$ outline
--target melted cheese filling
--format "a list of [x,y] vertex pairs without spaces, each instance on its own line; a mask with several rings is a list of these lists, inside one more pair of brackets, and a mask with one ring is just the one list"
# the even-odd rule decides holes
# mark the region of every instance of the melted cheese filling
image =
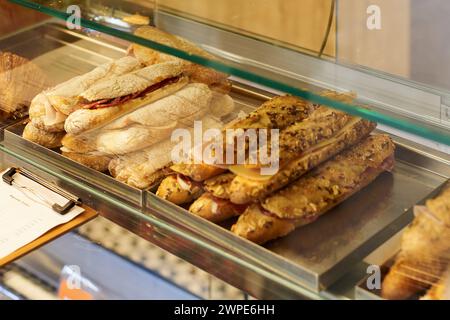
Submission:
[[[345,133],[348,130],[362,119],[358,117],[356,117],[351,119],[348,123],[331,138],[328,139],[317,144],[311,148],[303,152],[304,155],[300,158],[295,159],[295,161],[300,161],[309,157],[313,154],[320,152],[320,150],[330,145],[338,142],[339,140]],[[261,175],[261,168],[249,167],[246,165],[232,165],[227,167],[231,172],[237,175],[251,180],[260,181],[266,181],[272,178],[274,175]]]

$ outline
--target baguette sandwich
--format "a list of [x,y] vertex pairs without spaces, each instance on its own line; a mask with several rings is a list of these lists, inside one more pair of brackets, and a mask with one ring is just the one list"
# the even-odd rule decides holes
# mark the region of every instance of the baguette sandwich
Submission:
[[[205,190],[211,195],[209,199],[217,198],[225,200],[229,199],[227,191],[229,184],[235,176],[231,173],[225,173],[214,177],[203,182],[199,182],[192,179],[179,173],[174,173],[164,179],[158,188],[156,195],[176,204],[180,205],[192,202],[202,195]],[[214,206],[210,206],[211,209]]]
[[237,204],[244,204],[263,199],[275,191],[287,185],[321,163],[345,149],[357,143],[362,139],[368,136],[372,130],[376,127],[375,123],[359,118],[353,117],[345,113],[336,110],[321,106],[312,113],[304,120],[288,127],[280,132],[279,141],[279,169],[274,175],[261,175],[259,166],[253,166],[239,165],[228,167],[236,176],[229,187],[230,201]]
[[[168,168],[171,163],[172,151],[177,142],[167,139],[139,151],[118,156],[109,163],[109,170],[112,176],[118,180],[126,183],[131,186],[141,189],[150,187],[160,182],[168,173]],[[203,129],[216,128],[222,128],[222,123],[214,117],[206,116],[200,120],[202,120]],[[162,197],[166,197],[175,186],[183,183],[174,175],[169,175],[164,183],[168,187],[161,189],[168,191],[164,195],[160,194]],[[196,194],[198,189],[187,192],[191,194]],[[180,192],[184,193],[190,188],[180,189]],[[203,83],[198,85],[207,87]],[[175,200],[174,203],[182,204]],[[188,130],[192,132],[192,128]],[[189,126],[186,124],[186,128]]]
[[[225,129],[283,129],[291,125],[308,117],[318,106],[301,99],[291,96],[280,96],[272,99],[264,103],[258,108],[243,118],[233,122],[232,124],[226,126]],[[203,181],[225,172],[224,168],[204,163],[177,163],[170,168],[176,172],[188,177],[195,181]]]
[[[227,101],[228,105],[216,115],[223,116],[225,108],[229,113],[233,108],[233,102],[231,98],[213,99],[214,93],[204,84],[199,83],[181,84],[181,80],[175,84],[167,85],[171,88],[162,87],[160,92],[153,92],[151,100],[156,100],[122,116],[95,130],[76,135],[68,133],[62,140],[63,147],[61,149],[64,155],[85,165],[99,169],[98,160],[101,159],[103,171],[107,169],[109,160],[119,156],[121,160],[113,162],[135,161],[139,157],[133,153],[150,147],[161,142],[153,151],[161,155],[160,159],[166,166],[171,162],[166,160],[170,156],[170,151],[174,144],[169,142],[161,143],[168,138],[175,129],[192,127],[194,121],[202,119],[210,110],[216,101],[222,102]],[[133,182],[127,178],[130,183],[140,188],[143,184],[147,185],[152,179],[148,177],[144,179],[137,179]],[[146,174],[154,173],[150,168],[155,158],[144,172]],[[125,179],[123,174],[117,174],[120,181]],[[204,120],[203,127],[206,128],[211,124]],[[167,96],[168,91],[180,89]],[[129,153],[131,157],[126,157]]]
[[393,266],[391,267],[382,284],[382,296],[387,299],[408,299],[425,291],[431,286],[435,284],[445,271],[449,265],[450,255],[450,183],[435,199],[427,200],[424,207],[419,206],[415,207],[415,219],[407,228],[403,234],[400,251]]
[[219,223],[227,220],[233,217],[241,215],[245,210],[247,206],[234,204],[226,199],[216,197],[209,192],[204,193],[190,205],[189,210],[192,214],[199,216],[205,219],[215,223]]
[[[197,64],[182,60],[173,56],[136,44],[132,44],[129,49],[129,53],[132,54],[143,63],[147,65],[151,65],[169,61],[182,61],[186,66],[186,74],[189,75],[193,82],[200,82],[211,86],[220,87],[226,94],[231,86],[227,81],[227,75]],[[190,42],[186,40],[153,27],[148,26],[144,26],[139,28],[135,31],[135,35],[177,49],[181,50],[185,52],[203,57],[209,59],[218,59]]]
[[176,173],[166,176],[162,181],[157,190],[156,195],[161,198],[178,205],[181,205],[192,202],[202,195],[204,191],[202,183],[193,181],[186,177]]
[[71,113],[67,118],[65,122],[64,129],[68,134],[77,135],[102,126],[116,119],[123,115],[176,92],[187,84],[188,79],[182,75],[184,68],[182,63],[176,62],[168,62],[147,67],[104,81],[99,82],[80,94],[77,110]]
[[143,66],[136,58],[130,57],[125,57],[99,66],[86,74],[73,78],[39,94],[32,100],[30,107],[30,118],[32,123],[36,128],[50,132],[60,132],[64,131],[64,122],[67,116],[80,107],[80,103],[83,99],[80,95],[93,85],[105,80],[128,73],[143,67]]
[[348,198],[369,184],[382,172],[392,170],[394,163],[394,144],[388,136],[382,135],[375,135],[367,138],[357,145],[347,150],[321,165],[306,175],[262,201],[249,206],[232,228],[233,233],[259,244],[284,236],[301,226],[311,223],[332,208]]
[[[24,138],[44,145],[52,148],[61,137],[64,130],[64,122],[69,114],[81,107],[80,103],[83,101],[81,94],[92,86],[107,79],[129,73],[143,67],[143,66],[136,58],[130,57],[125,57],[102,65],[83,75],[71,79],[39,94],[31,101],[29,113],[30,121],[24,134]],[[49,141],[49,145],[45,144]]]
[[247,206],[235,204],[229,201],[229,188],[231,183],[235,176],[233,173],[229,172],[222,174],[204,181],[203,187],[206,192],[191,204],[189,211],[192,213],[215,223],[220,223],[233,217],[238,216],[244,212]]

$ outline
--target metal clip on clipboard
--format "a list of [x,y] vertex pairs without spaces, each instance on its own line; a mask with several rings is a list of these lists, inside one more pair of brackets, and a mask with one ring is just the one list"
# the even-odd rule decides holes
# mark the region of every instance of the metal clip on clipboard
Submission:
[[13,167],[6,171],[2,176],[2,180],[9,185],[13,186],[14,182],[14,176],[16,173],[21,174],[29,179],[34,181],[54,192],[60,195],[68,200],[68,202],[62,206],[56,203],[52,204],[51,207],[54,211],[62,215],[64,215],[70,211],[73,207],[77,205],[81,205],[81,200],[74,195],[50,183],[39,177],[27,170],[22,168],[15,168]]

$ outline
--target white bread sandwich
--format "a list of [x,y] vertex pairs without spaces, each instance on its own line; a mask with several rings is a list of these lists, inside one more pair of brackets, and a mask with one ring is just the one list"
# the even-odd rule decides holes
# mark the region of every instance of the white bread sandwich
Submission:
[[50,148],[60,145],[60,141],[63,135],[64,129],[64,123],[68,115],[80,107],[81,94],[95,84],[104,80],[127,73],[144,67],[136,58],[128,56],[102,65],[83,75],[78,76],[56,86],[50,89],[44,91],[35,96],[31,102],[29,113],[30,121],[27,125],[23,135],[24,138]]
[[[65,155],[71,158],[75,153],[78,160],[85,156],[88,160],[92,155],[99,156],[106,156],[110,158],[135,152],[151,146],[168,138],[176,128],[187,128],[193,125],[194,120],[199,120],[208,112],[213,93],[206,85],[197,83],[187,85],[180,90],[124,115],[97,129],[80,135],[67,134],[62,141],[63,146],[61,149]],[[87,164],[85,160],[81,162]],[[159,90],[168,90],[162,88]]]
[[[116,157],[109,164],[109,171],[113,177],[131,186],[141,189],[145,189],[159,183],[167,174],[172,160],[171,155],[172,150],[177,142],[167,139],[158,143],[139,151],[130,153]],[[203,128],[205,129],[222,127],[222,122],[208,115],[201,119]],[[192,133],[192,127],[188,130]]]
[[51,132],[63,131],[63,125],[65,117],[80,107],[80,102],[83,100],[81,94],[93,85],[105,80],[128,73],[143,67],[136,58],[126,56],[126,57],[104,64],[83,75],[78,76],[71,79],[39,94],[32,100],[30,108],[30,117],[34,125],[38,128]]
[[95,129],[109,123],[123,115],[162,98],[172,94],[186,85],[188,81],[182,74],[184,69],[183,63],[177,62],[167,62],[143,68],[105,81],[99,82],[80,94],[81,99],[77,102],[79,106],[76,111],[70,114],[66,120],[64,127],[66,132],[73,135],[83,133],[89,130]]

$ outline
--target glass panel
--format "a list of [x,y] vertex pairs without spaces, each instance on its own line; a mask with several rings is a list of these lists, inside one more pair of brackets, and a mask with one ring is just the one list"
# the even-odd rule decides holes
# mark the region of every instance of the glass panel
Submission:
[[[404,83],[398,76],[403,72],[396,61],[408,59],[410,51],[394,50],[397,57],[392,57],[390,50],[384,49],[376,51],[375,57],[353,58],[351,53],[339,53],[339,44],[336,52],[337,60],[369,68],[375,68],[386,73],[374,76],[369,72],[361,72],[354,68],[347,69],[338,64],[314,66],[314,61],[302,62],[319,69],[310,70],[310,74],[299,74],[295,71],[276,68],[275,55],[277,60],[282,57],[288,60],[289,51],[261,52],[261,59],[248,59],[253,53],[244,52],[244,47],[237,48],[241,54],[237,55],[229,49],[224,51],[223,46],[231,48],[239,43],[226,42],[214,48],[223,55],[221,60],[210,59],[167,46],[150,40],[135,36],[131,32],[133,28],[113,27],[100,19],[92,18],[94,11],[97,5],[105,5],[103,1],[68,1],[64,2],[47,0],[35,1],[13,0],[13,1],[65,20],[70,16],[64,9],[71,4],[81,4],[82,14],[88,19],[81,19],[81,24],[86,27],[152,48],[232,75],[283,92],[292,94],[316,103],[322,104],[407,132],[412,133],[450,146],[448,124],[444,118],[447,113],[446,100],[446,93],[435,89],[417,85],[413,82]],[[318,95],[311,85],[331,86],[336,89],[353,90],[360,98],[354,103],[345,103]],[[160,1],[158,4],[154,23],[167,29],[176,29],[178,25],[164,25],[168,20],[163,20],[165,5],[182,11],[183,7],[177,8],[180,3]],[[319,12],[318,1],[311,9],[312,1],[305,1],[302,7],[289,10],[292,1],[278,5],[271,4],[274,12],[285,10],[289,12]],[[293,19],[281,19],[281,14],[277,20],[281,30],[275,34],[291,35],[303,26],[291,26],[284,23]],[[243,30],[255,34],[264,34],[264,28],[255,29],[262,17],[251,19],[256,24]],[[313,48],[303,40],[281,39],[282,42],[294,42],[296,47]],[[391,73],[396,78],[391,78],[386,72],[387,68],[377,67],[384,61],[394,66]],[[348,45],[343,39],[344,49],[350,47],[359,52],[364,48],[359,43]],[[230,24],[233,30],[245,28],[234,21]],[[316,30],[319,22],[311,21],[308,30]],[[364,30],[368,27],[363,25],[358,28],[344,28],[344,30]],[[365,8],[374,10],[373,17],[376,20],[378,7]],[[191,8],[206,8],[200,2]],[[387,43],[382,35],[376,43]],[[385,12],[398,12],[387,6]],[[386,35],[392,36],[391,28],[387,28]],[[402,11],[401,18],[409,20],[405,15],[406,11]],[[369,110],[356,102],[370,105]],[[264,2],[261,8],[269,8],[268,2]],[[223,42],[222,39],[215,38],[212,43]],[[109,8],[115,8],[116,4],[108,2]],[[364,61],[377,61],[373,66]],[[369,28],[378,28],[376,21]],[[346,8],[341,2],[335,7]],[[327,7],[322,0],[322,12]],[[212,9],[208,9],[203,15],[208,15]],[[236,19],[240,18],[245,10],[239,13]],[[328,78],[326,83],[322,83],[324,76]],[[343,18],[344,21],[354,21],[350,18]],[[382,16],[389,22],[389,15]],[[318,35],[311,35],[312,39],[317,39]],[[318,18],[321,22],[326,14]],[[271,69],[270,65],[272,59],[274,63]],[[299,65],[301,56],[297,56]],[[246,51],[253,51],[248,46]],[[370,15],[366,19],[371,22]],[[366,39],[363,34],[360,39]],[[368,54],[371,52],[369,45]],[[325,71],[320,69],[330,69]]]
[[[6,71],[0,73],[13,89],[26,84],[32,88],[19,90],[29,94],[28,100],[19,103],[14,93],[13,106],[30,106],[29,118],[7,126],[0,149],[22,165],[30,166],[52,181],[65,185],[113,221],[257,297],[289,297],[302,295],[312,298],[337,297],[329,292],[323,292],[374,249],[405,226],[412,218],[412,206],[427,197],[450,177],[450,160],[448,155],[415,143],[399,136],[412,133],[445,145],[450,145],[449,128],[441,116],[447,100],[446,91],[409,77],[397,60],[369,58],[358,51],[345,55],[340,53],[340,17],[344,2],[314,1],[259,2],[263,11],[244,9],[251,1],[239,8],[230,1],[225,15],[214,12],[201,1],[193,1],[191,8],[178,1],[158,1],[154,8],[138,1],[12,1],[58,18],[3,36],[0,40],[0,48],[25,58],[27,70],[5,62]],[[231,150],[232,161],[223,163],[176,163],[175,155],[191,155],[193,145],[209,148],[204,130],[214,128],[257,129],[254,136],[269,130],[272,145],[256,152],[257,162],[250,162],[251,138]],[[82,30],[74,30],[78,19],[65,10],[71,5],[80,5]],[[296,19],[281,19],[293,11],[303,17],[297,26],[286,23]],[[272,163],[261,162],[261,151],[271,151],[277,158]],[[264,24],[264,13],[276,7],[274,21]],[[187,140],[178,153],[174,133]],[[304,30],[313,30],[321,22],[321,27],[309,39]],[[276,173],[262,174],[272,164],[278,165]],[[244,149],[244,162],[233,159]],[[365,119],[379,122],[378,131]],[[367,137],[372,133],[389,132],[391,138],[377,134]],[[350,49],[363,48],[362,44],[347,45]],[[209,131],[215,138],[225,131]],[[409,56],[398,48],[394,54]],[[337,112],[322,105],[348,112]],[[308,22],[313,11],[318,15]]]

